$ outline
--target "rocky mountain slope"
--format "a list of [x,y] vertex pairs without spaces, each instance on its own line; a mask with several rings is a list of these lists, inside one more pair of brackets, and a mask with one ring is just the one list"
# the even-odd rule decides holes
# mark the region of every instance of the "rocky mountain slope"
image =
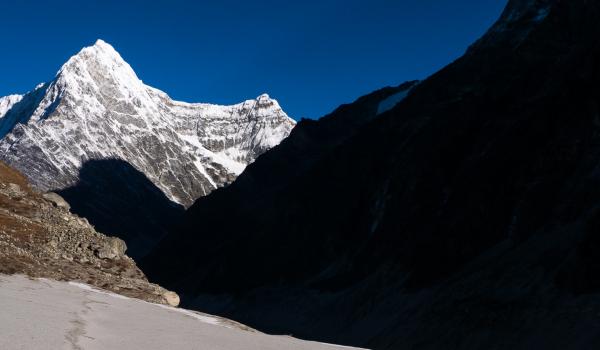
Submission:
[[72,207],[72,212],[87,219],[101,232],[107,232],[125,240],[129,248],[128,253],[136,260],[145,255],[166,233],[172,226],[180,220],[184,210],[183,206],[170,201],[162,191],[158,188],[142,173],[125,161],[113,159],[87,161],[79,172],[79,182],[74,186],[57,191]]
[[[327,144],[330,124],[372,115],[386,96],[379,92],[342,107],[321,121],[300,123],[287,140],[251,164],[235,183],[197,201],[186,213],[185,221],[143,262],[150,276],[181,293],[185,304],[232,317],[260,329],[294,333],[303,337],[383,349],[528,349],[597,348],[600,344],[597,330],[600,299],[598,248],[600,127],[600,72],[600,3],[582,0],[511,0],[499,21],[459,59],[415,87],[401,102],[335,141]],[[211,247],[198,254],[197,247]]]
[[165,93],[142,83],[133,70],[109,44],[99,39],[95,45],[83,49],[64,64],[52,82],[42,84],[23,96],[14,95],[0,99],[0,158],[25,173],[36,187],[42,190],[55,190],[69,187],[77,183],[80,169],[87,161],[102,159],[119,159],[127,162],[144,174],[171,200],[183,205],[189,205],[196,199],[230,182],[261,153],[276,145],[289,134],[296,123],[286,115],[277,102],[266,95],[231,106],[223,106],[200,103],[194,104],[174,101]]
[[41,277],[67,281],[78,281],[120,294],[152,302],[177,305],[180,300],[177,295],[149,282],[133,260],[125,255],[126,245],[122,240],[99,233],[85,219],[70,213],[68,204],[59,196],[54,193],[40,193],[30,187],[24,176],[0,162],[0,274],[25,274],[32,277]]

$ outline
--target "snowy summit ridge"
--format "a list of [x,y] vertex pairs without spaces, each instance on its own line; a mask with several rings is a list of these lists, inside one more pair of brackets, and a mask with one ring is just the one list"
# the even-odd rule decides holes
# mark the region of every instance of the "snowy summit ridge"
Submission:
[[94,45],[83,49],[64,64],[51,82],[40,85],[26,95],[13,95],[0,98],[0,158],[26,174],[35,186],[43,190],[57,190],[76,184],[82,166],[89,160],[108,159],[120,159],[129,163],[144,174],[173,201],[189,206],[194,200],[231,181],[258,156],[288,136],[295,123],[281,108],[277,101],[264,94],[254,99],[230,106],[173,101],[166,93],[144,84],[129,65],[112,46],[99,39]]

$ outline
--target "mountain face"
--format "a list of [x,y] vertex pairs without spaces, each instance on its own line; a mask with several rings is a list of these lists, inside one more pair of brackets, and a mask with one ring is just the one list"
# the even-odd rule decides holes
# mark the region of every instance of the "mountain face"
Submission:
[[187,207],[196,199],[230,182],[261,153],[276,145],[287,136],[295,124],[272,98],[266,95],[230,107],[199,103],[192,104],[174,101],[165,93],[142,83],[132,69],[108,43],[98,40],[94,46],[85,48],[63,65],[53,81],[40,85],[33,91],[22,96],[10,96],[0,99],[0,158],[25,173],[36,187],[45,190],[62,189],[77,184],[80,170],[87,161],[103,159],[119,159],[127,162],[147,176],[169,199]]
[[63,65],[53,81],[39,85],[26,95],[12,95],[0,99],[0,159],[27,175],[33,185],[40,190],[58,192],[68,200],[74,213],[88,218],[92,224],[103,231],[124,239],[130,248],[130,255],[137,259],[147,253],[195,199],[231,182],[258,156],[287,137],[295,124],[272,98],[266,95],[231,106],[223,106],[199,103],[192,104],[174,101],[165,93],[143,84],[132,69],[110,45],[100,40],[94,46],[85,48]]
[[[597,348],[600,344],[597,330],[600,311],[599,245],[600,160],[600,21],[600,2],[577,0],[511,1],[497,23],[459,59],[415,87],[399,103],[377,115],[382,102],[398,92],[381,91],[340,108],[320,121],[300,122],[288,139],[259,158],[231,185],[198,200],[186,213],[184,223],[166,237],[142,265],[151,278],[180,292],[184,305],[226,315],[260,329],[379,349],[526,349]],[[363,119],[340,138],[332,137],[332,125]]]
[[71,206],[72,212],[87,219],[101,232],[108,232],[125,240],[129,248],[128,253],[131,257],[137,260],[149,252],[154,246],[182,216],[184,212],[184,207],[173,202],[141,172],[125,161],[116,159],[88,160],[79,171],[79,179],[76,185],[57,191]]

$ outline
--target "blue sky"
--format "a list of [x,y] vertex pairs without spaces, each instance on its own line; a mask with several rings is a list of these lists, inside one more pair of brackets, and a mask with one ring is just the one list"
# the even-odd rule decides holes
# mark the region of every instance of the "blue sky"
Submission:
[[9,0],[0,2],[0,31],[4,33],[0,49],[0,96],[28,91],[40,82],[50,80],[62,64],[82,47],[92,45],[99,37],[112,44],[131,65],[144,82],[162,90],[178,100],[229,104],[255,97],[264,92],[279,100],[284,109],[294,118],[318,118],[340,105],[381,87],[424,78],[460,56],[500,15],[507,0],[343,0],[265,1],[104,0],[55,1]]

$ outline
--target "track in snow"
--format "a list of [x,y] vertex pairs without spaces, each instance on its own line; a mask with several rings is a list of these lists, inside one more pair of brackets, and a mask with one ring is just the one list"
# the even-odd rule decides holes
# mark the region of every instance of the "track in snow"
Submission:
[[151,350],[156,349],[239,350],[282,350],[333,350],[345,347],[300,340],[284,336],[273,336],[245,329],[239,324],[212,316],[185,310],[166,307],[97,290],[86,285],[45,280],[34,280],[21,276],[2,276],[0,282],[0,347],[5,350],[20,349],[64,349],[87,350],[104,349]]

